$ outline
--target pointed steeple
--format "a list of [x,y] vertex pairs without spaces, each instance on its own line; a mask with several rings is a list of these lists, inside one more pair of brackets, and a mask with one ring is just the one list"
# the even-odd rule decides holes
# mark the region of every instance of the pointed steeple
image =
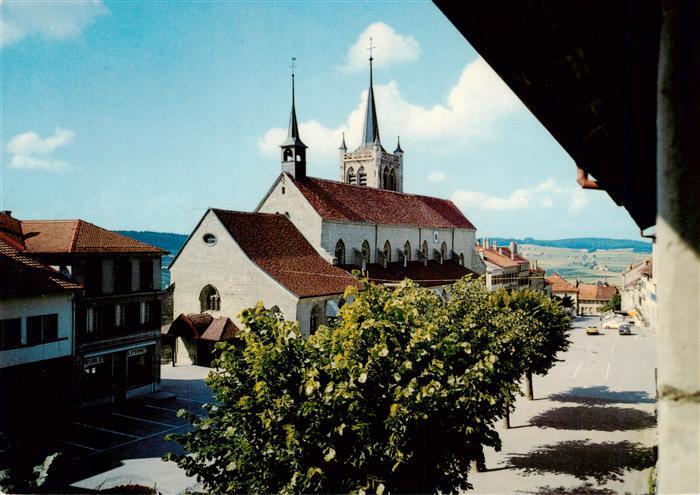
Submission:
[[300,139],[295,107],[295,76],[294,72],[295,62],[295,57],[292,60],[292,73],[291,77],[292,81],[292,103],[289,124],[287,140],[281,146],[287,146],[291,145],[307,147]]
[[397,145],[395,151],[394,149],[394,154],[401,153],[403,153],[403,151],[400,144],[400,135],[397,139]]
[[294,78],[295,58],[292,58],[292,63],[291,67],[292,71],[292,103],[287,140],[281,145],[282,157],[282,171],[291,175],[296,178],[303,178],[306,174],[306,167],[305,152],[307,147],[300,139],[295,107],[295,89]]
[[347,148],[344,137],[344,131],[342,134],[342,142],[340,148],[339,146],[339,150],[344,151],[342,152],[347,151]]
[[370,81],[368,93],[365,119],[362,145],[381,145],[380,139],[376,109],[373,90],[373,77],[372,64],[373,60],[372,51],[373,47],[372,42],[372,38],[370,38],[370,55],[369,59],[370,67]]

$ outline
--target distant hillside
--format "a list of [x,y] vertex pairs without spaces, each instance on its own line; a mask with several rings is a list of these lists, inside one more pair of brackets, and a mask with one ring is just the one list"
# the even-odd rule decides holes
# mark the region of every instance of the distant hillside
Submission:
[[177,254],[184,244],[188,236],[181,234],[144,231],[116,231],[119,233],[150,245],[152,245],[169,251],[171,256],[173,257]]
[[585,249],[590,252],[597,250],[626,249],[630,249],[637,253],[651,253],[653,245],[649,242],[635,240],[588,237],[552,240],[541,240],[530,238],[519,239],[511,238],[503,238],[495,237],[488,240],[495,241],[500,245],[507,246],[512,240],[519,244],[528,244],[542,246],[575,249]]

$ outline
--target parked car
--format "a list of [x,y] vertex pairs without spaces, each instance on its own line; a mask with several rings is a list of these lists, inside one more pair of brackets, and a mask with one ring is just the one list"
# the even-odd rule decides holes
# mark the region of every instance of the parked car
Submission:
[[586,328],[586,333],[589,335],[600,335],[600,333],[598,327],[594,326],[590,326]]
[[603,328],[608,329],[617,329],[621,326],[620,325],[624,324],[624,320],[618,319],[612,319],[603,323]]
[[619,335],[631,335],[631,329],[629,324],[621,324],[619,327]]

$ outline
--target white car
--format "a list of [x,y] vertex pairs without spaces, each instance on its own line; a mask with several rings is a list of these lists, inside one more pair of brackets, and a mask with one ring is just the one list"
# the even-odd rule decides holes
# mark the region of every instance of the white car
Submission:
[[607,321],[603,323],[603,328],[608,329],[617,329],[622,325],[624,324],[624,320],[615,318]]

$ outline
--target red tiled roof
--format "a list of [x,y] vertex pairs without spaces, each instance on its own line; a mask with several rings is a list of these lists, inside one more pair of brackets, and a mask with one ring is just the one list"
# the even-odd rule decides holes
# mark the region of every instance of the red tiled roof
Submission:
[[220,317],[214,318],[212,315],[205,313],[199,314],[180,314],[170,325],[164,333],[173,336],[180,336],[216,342],[232,339],[238,331],[238,327],[227,317]]
[[34,254],[98,253],[143,253],[163,255],[168,253],[165,250],[143,243],[131,238],[102,228],[85,221],[77,219],[78,220],[34,220],[21,222],[27,252]]
[[307,297],[337,294],[342,294],[349,285],[361,287],[360,283],[346,272],[323,259],[286,216],[277,214],[250,213],[213,209],[212,210],[248,257],[271,277],[298,297]]
[[[367,264],[367,275],[369,280],[376,283],[386,283],[399,282],[409,278],[422,286],[428,287],[452,284],[467,275],[471,275],[478,279],[478,274],[453,261],[447,261],[442,264],[438,261],[430,260],[426,265],[421,261],[414,261],[408,262],[405,268],[402,262],[396,262],[388,263],[386,268],[381,264]],[[349,270],[359,268],[351,265],[344,265]]]
[[[510,254],[506,255],[503,255],[493,248],[485,249],[481,246],[476,247],[478,253],[483,253],[485,260],[503,268],[510,267],[514,267],[518,266],[523,263],[516,260],[511,260]],[[521,258],[524,259],[518,255],[515,255]]]
[[552,284],[552,292],[579,292],[579,289],[577,288],[557,273],[555,273],[551,276],[547,277],[547,281]]
[[609,301],[618,291],[615,286],[607,285],[588,284],[582,283],[578,285],[579,293],[579,300],[586,300]]
[[20,220],[13,217],[7,212],[0,212],[0,238],[9,242],[14,246],[21,250],[25,249],[24,248],[22,229]]
[[15,296],[36,295],[55,292],[80,290],[82,287],[57,271],[22,254],[11,244],[0,240],[0,296]]
[[296,179],[286,175],[302,193],[312,206],[324,219],[348,222],[359,222],[392,225],[406,225],[433,228],[455,228],[476,229],[473,225],[451,201],[432,197],[397,192],[310,177]]

